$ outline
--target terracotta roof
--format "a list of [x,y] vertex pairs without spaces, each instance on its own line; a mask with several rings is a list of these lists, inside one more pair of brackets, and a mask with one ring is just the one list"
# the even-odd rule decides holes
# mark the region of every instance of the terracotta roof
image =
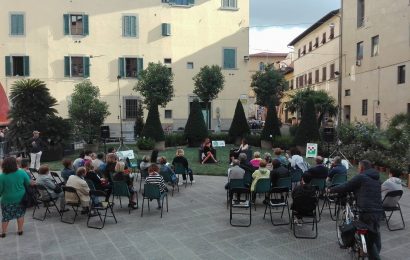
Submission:
[[336,15],[340,13],[339,9],[337,9],[330,12],[323,17],[307,29],[298,36],[287,45],[289,46],[293,46],[302,39],[317,28]]
[[272,53],[266,52],[262,52],[260,53],[251,54],[248,56],[253,57],[285,57],[289,54],[287,53]]

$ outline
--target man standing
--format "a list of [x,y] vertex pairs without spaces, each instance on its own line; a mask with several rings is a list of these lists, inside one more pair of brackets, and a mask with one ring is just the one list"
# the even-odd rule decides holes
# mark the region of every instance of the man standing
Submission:
[[380,259],[379,255],[381,248],[381,240],[379,226],[379,222],[383,212],[381,194],[381,186],[379,178],[379,173],[373,168],[369,160],[364,160],[359,163],[359,174],[354,177],[347,183],[330,188],[329,193],[337,193],[354,192],[359,210],[359,220],[363,223],[367,225],[369,232],[367,238],[367,242],[369,259]]
[[31,160],[30,168],[33,168],[38,170],[40,166],[40,161],[43,149],[43,143],[40,137],[39,136],[40,132],[36,130],[34,131],[33,132],[33,137],[31,140],[30,158]]

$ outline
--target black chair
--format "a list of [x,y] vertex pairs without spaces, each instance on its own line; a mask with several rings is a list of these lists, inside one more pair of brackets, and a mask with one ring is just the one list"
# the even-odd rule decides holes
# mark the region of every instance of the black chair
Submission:
[[33,180],[36,180],[36,178],[34,174],[34,173],[38,174],[38,170],[34,168],[29,168],[29,172]]
[[[290,220],[290,213],[288,200],[289,194],[289,187],[285,186],[287,187],[273,187],[270,192],[269,197],[269,201],[266,203],[264,215],[264,220],[267,210],[268,206],[269,208],[271,222],[274,226],[287,225],[289,224]],[[283,215],[286,207],[288,215],[288,221],[283,223],[276,224],[273,219],[272,214],[273,213],[281,213],[281,220],[283,217]],[[280,211],[272,211],[272,208],[277,209],[282,208],[282,210]]]
[[47,189],[47,188],[40,184],[36,184],[35,186],[35,190],[36,200],[44,205],[45,209],[44,216],[41,218],[35,217],[35,216],[36,209],[39,209],[39,205],[35,206],[32,215],[33,219],[44,221],[47,215],[47,212],[51,214],[50,209],[53,206],[61,217],[61,213],[56,204],[56,202],[58,199],[58,197],[54,198],[53,199],[51,195]]
[[[292,207],[291,220],[291,228],[293,231],[294,236],[297,238],[312,239],[316,239],[318,235],[317,218],[316,212],[317,206],[317,201],[318,201],[316,196],[311,196],[313,197],[306,197],[294,199]],[[316,231],[315,232],[312,236],[307,236],[297,235],[296,228],[297,224],[293,223],[297,220],[294,218],[298,218],[302,220],[302,224],[312,224],[312,231]],[[293,207],[295,203],[299,203],[304,205],[304,209],[303,212],[299,211],[295,211]],[[302,218],[310,218],[313,220],[309,221],[306,221]]]
[[[104,191],[96,190],[90,190],[90,197],[93,198],[99,198],[98,200],[92,199],[91,200],[91,205],[87,221],[87,227],[91,228],[100,229],[104,228],[107,216],[108,217],[113,217],[115,221],[115,223],[118,223],[113,210],[113,206],[112,202],[106,201],[103,200],[107,197],[107,195]],[[94,226],[90,224],[90,222],[91,218],[96,217],[98,216],[100,221],[101,225],[97,226]],[[110,210],[111,215],[108,215],[108,210]],[[98,202],[98,201],[102,201],[103,202]]]
[[[324,198],[323,195],[325,191],[326,185],[326,179],[322,178],[312,178],[310,185],[316,188],[316,196],[318,199],[320,198]],[[321,212],[322,212],[319,207],[319,199],[318,201],[316,214],[317,213],[318,214],[317,221],[318,222],[320,222],[321,218]]]
[[50,174],[56,184],[61,185],[65,184],[64,183],[64,182],[60,177],[58,173],[52,171],[51,173],[50,171]]
[[[405,224],[399,202],[403,194],[403,190],[397,190],[395,191],[391,191],[386,194],[383,200],[383,206],[384,214],[387,226],[390,231],[394,231],[401,230],[405,229]],[[399,211],[401,217],[402,225],[401,227],[397,228],[391,228],[390,225],[390,221],[392,216],[395,211]],[[390,214],[387,218],[386,212],[390,212]]]
[[[337,198],[335,194],[324,193],[324,199],[322,207],[319,213],[320,218],[321,216],[326,205],[327,205],[329,210],[330,216],[333,221],[336,221],[337,207],[337,206],[336,202]],[[348,181],[347,180],[347,175],[345,174],[335,174],[332,179],[329,187],[331,187],[343,184]],[[332,203],[334,204],[334,208],[332,213]]]
[[63,217],[64,213],[65,212],[61,212],[61,222],[67,223],[70,224],[74,224],[76,219],[78,215],[78,211],[81,205],[80,197],[79,196],[75,188],[68,186],[64,186],[62,187],[65,197],[66,198],[67,198],[66,194],[72,194],[73,197],[75,197],[77,202],[65,202],[66,206],[70,206],[73,210],[74,212],[74,216],[72,220],[72,221],[65,220]]
[[164,201],[166,198],[167,213],[168,211],[168,201],[167,192],[165,192],[161,194],[160,191],[159,186],[154,184],[144,184],[143,200],[142,205],[141,213],[141,217],[143,217],[144,203],[145,200],[147,200],[148,206],[148,211],[150,211],[149,201],[150,203],[150,201],[155,199],[155,200],[159,199],[161,204],[161,217],[162,219],[163,211],[163,207]]
[[[256,210],[256,194],[260,194],[262,193],[266,195],[269,194],[269,193],[271,189],[271,182],[270,178],[260,178],[262,179],[258,179],[257,184],[256,182],[254,193],[255,197],[251,199],[255,200],[253,201],[255,212]],[[264,199],[266,197],[265,195]]]
[[[250,200],[251,196],[251,193],[249,188],[241,187],[230,187],[229,191],[230,195],[229,196],[230,218],[230,225],[236,227],[248,227],[251,225],[252,217],[252,205]],[[249,223],[244,225],[240,224],[233,223],[233,215],[248,215],[249,217]],[[233,200],[233,194],[236,193],[245,194],[248,199],[244,200]],[[239,209],[242,211],[240,212],[234,212],[234,209]],[[244,209],[249,210],[249,214],[243,211]]]

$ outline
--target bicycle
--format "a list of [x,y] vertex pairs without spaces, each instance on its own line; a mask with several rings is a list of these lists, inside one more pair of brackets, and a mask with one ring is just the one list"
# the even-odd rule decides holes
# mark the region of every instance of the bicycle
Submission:
[[355,205],[355,199],[353,194],[347,194],[343,195],[339,195],[337,198],[336,228],[338,242],[341,248],[350,248],[352,253],[352,259],[368,259],[368,253],[366,241],[366,237],[368,233],[368,229],[364,227],[364,224],[359,221],[358,211]]

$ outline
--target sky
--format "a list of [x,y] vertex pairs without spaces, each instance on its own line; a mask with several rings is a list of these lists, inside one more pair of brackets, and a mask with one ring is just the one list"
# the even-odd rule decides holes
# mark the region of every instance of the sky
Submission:
[[287,47],[288,43],[310,26],[329,12],[336,9],[340,8],[340,0],[250,0],[250,53],[267,52],[289,52],[292,50]]

